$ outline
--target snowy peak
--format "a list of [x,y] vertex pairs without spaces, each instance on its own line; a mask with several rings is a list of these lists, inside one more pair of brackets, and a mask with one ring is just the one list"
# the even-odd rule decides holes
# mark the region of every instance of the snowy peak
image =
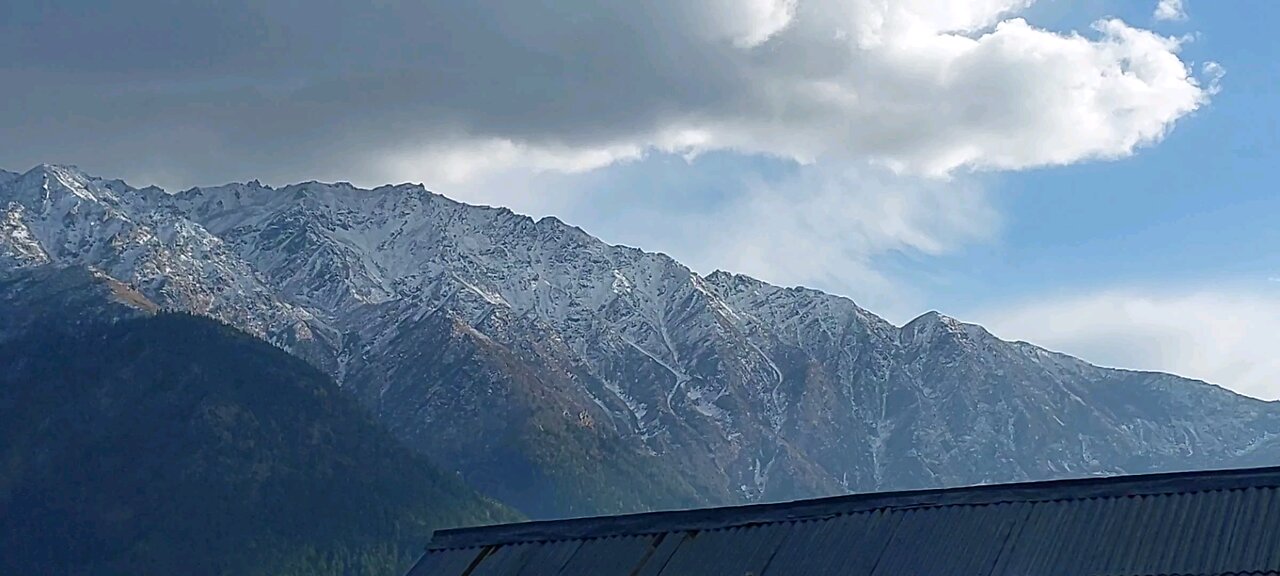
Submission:
[[901,330],[901,340],[904,344],[913,345],[927,345],[943,341],[964,341],[981,342],[996,339],[981,326],[963,322],[935,311],[930,311],[905,324]]
[[0,202],[8,201],[22,204],[29,210],[49,210],[52,205],[65,204],[67,199],[110,206],[119,206],[127,196],[142,194],[119,180],[108,181],[93,177],[73,166],[42,164],[22,174],[0,180]]
[[62,248],[70,249],[65,255],[75,251],[75,244],[89,240],[86,236],[100,235],[105,232],[118,232],[127,223],[136,222],[147,213],[158,208],[164,195],[163,191],[154,187],[136,189],[119,180],[106,180],[94,177],[72,166],[43,164],[0,183],[0,211],[7,223],[6,227],[12,232],[21,221],[29,233],[56,253]]
[[213,315],[259,335],[276,337],[282,345],[291,346],[312,336],[309,313],[279,300],[261,281],[252,267],[229,250],[221,239],[168,204],[168,196],[158,188],[135,189],[120,181],[95,178],[72,166],[41,165],[0,185],[0,266],[19,268],[46,265],[91,267],[102,271],[129,288],[138,290],[159,305]]
[[936,311],[929,311],[910,321],[901,328],[905,339],[913,341],[923,338],[928,338],[941,333],[957,333],[961,331],[960,322]]
[[0,256],[11,262],[37,265],[57,261],[64,258],[76,258],[88,252],[99,252],[103,243],[132,220],[118,193],[125,187],[114,190],[106,183],[94,179],[72,167],[41,165],[0,185]]

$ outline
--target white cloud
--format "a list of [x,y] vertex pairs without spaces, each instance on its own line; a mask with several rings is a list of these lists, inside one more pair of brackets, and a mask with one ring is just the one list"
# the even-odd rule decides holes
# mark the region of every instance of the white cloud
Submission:
[[1214,287],[1197,290],[1131,289],[1103,291],[1064,298],[1040,300],[968,315],[1002,338],[1025,340],[1100,364],[1127,368],[1166,371],[1211,382],[1251,396],[1266,399],[1280,399],[1280,329],[1280,294],[1244,289]]
[[536,173],[550,171],[574,174],[596,169],[623,161],[639,159],[645,150],[635,145],[621,145],[597,148],[539,147],[496,138],[486,140],[466,141],[420,150],[386,152],[375,172],[390,182],[412,181],[433,183],[447,188],[472,182],[481,177],[492,177],[495,173],[528,172]]
[[1188,17],[1182,0],[1160,0],[1153,14],[1154,18],[1161,21],[1177,21],[1186,20]]
[[[622,128],[592,119],[590,106],[581,106],[582,114],[532,132],[510,125],[475,128],[481,135],[443,136],[425,148],[399,144],[376,154],[379,165],[396,180],[420,180],[471,200],[509,205],[534,213],[554,212],[597,233],[652,249],[666,250],[702,271],[721,267],[785,284],[805,284],[848,294],[883,312],[906,306],[901,283],[883,273],[880,259],[890,254],[938,255],[993,235],[999,219],[981,188],[963,175],[967,170],[1010,170],[1124,156],[1161,139],[1178,119],[1205,104],[1217,87],[1221,67],[1205,65],[1202,84],[1179,57],[1180,42],[1112,20],[1099,21],[1088,35],[1052,33],[1015,17],[1031,0],[898,1],[874,0],[763,0],[749,3],[683,2],[659,12],[686,38],[698,38],[688,52],[660,62],[662,83],[636,81],[627,95],[598,95],[641,121]],[[794,159],[808,166],[790,182],[747,182],[709,207],[701,207],[697,190],[670,207],[586,192],[565,195],[566,182],[532,187],[521,173],[584,172],[664,153],[692,154],[728,151]],[[644,230],[581,208],[611,202]],[[653,54],[628,53],[617,63],[622,68],[654,66]],[[570,138],[575,122],[593,123],[590,137]],[[591,182],[611,189],[626,186],[606,177]],[[650,116],[643,105],[665,110]],[[593,83],[576,83],[591,92]]]
[[[1177,119],[1204,105],[1209,95],[1176,55],[1180,42],[1112,20],[1097,22],[1094,39],[1043,31],[1020,19],[992,20],[1009,6],[992,5],[978,17],[970,13],[926,19],[898,5],[877,16],[855,36],[860,48],[842,47],[850,57],[821,74],[799,75],[788,72],[760,78],[760,115],[705,119],[701,128],[712,136],[708,145],[811,160],[823,158],[871,158],[904,173],[944,176],[960,168],[1011,170],[1130,155],[1138,147],[1161,140]],[[808,25],[804,39],[791,38],[791,30],[775,39],[781,52],[808,50],[808,44],[819,45],[821,23],[803,21],[803,6],[794,32]],[[992,31],[975,37],[938,31],[945,28],[993,25]],[[850,18],[869,18],[870,13],[854,14]]]
[[500,180],[507,177],[553,172],[565,174],[578,174],[620,163],[642,159],[651,152],[664,153],[683,152],[687,159],[693,159],[708,139],[707,134],[694,130],[675,130],[653,138],[647,146],[626,142],[602,144],[596,147],[576,147],[559,144],[536,145],[503,138],[469,139],[462,137],[449,140],[447,144],[428,145],[424,148],[402,146],[380,151],[370,173],[376,180],[370,184],[411,181],[444,186],[449,191],[461,186],[473,190],[480,180]]
[[1221,89],[1221,81],[1226,75],[1226,70],[1221,64],[1215,61],[1207,61],[1202,66],[1202,74],[1207,82],[1206,87],[1206,92],[1211,95],[1217,94]]
[[[638,157],[649,150],[690,153],[724,150],[835,164],[874,161],[902,174],[947,177],[960,169],[1010,170],[1123,157],[1164,137],[1177,120],[1207,103],[1223,70],[1217,64],[1204,68],[1205,86],[1178,56],[1181,42],[1113,20],[1097,21],[1089,35],[1053,33],[1015,17],[1031,0],[967,0],[954,2],[863,0],[756,0],[745,4],[708,0],[680,5],[662,13],[675,21],[663,22],[700,39],[688,47],[702,55],[663,64],[662,83],[634,85],[641,97],[633,105],[656,106],[665,112],[648,118],[649,110],[639,108],[628,118],[625,100],[610,114],[629,119],[625,127],[599,123],[589,111],[528,133],[518,125],[478,127],[465,119],[481,110],[454,110],[472,128],[459,139],[428,143],[428,152],[398,149],[390,155],[404,167],[403,158],[419,158],[425,172],[437,157],[479,159],[474,142],[497,142],[522,154],[484,155],[487,167],[509,157],[515,166],[574,171]],[[618,56],[626,67],[651,66],[654,55],[642,51]],[[574,85],[590,92],[598,78],[581,78]],[[589,137],[573,137],[579,123],[591,125]],[[696,101],[683,102],[678,95],[698,93]],[[673,139],[672,134],[697,134],[697,138]],[[559,162],[567,158],[587,158],[588,162]]]

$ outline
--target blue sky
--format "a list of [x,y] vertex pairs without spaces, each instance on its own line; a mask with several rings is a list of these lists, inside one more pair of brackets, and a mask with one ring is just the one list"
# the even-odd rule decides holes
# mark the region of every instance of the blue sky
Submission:
[[[1122,283],[1240,282],[1265,288],[1269,278],[1280,276],[1280,229],[1272,224],[1280,209],[1280,194],[1276,194],[1276,162],[1280,157],[1280,58],[1280,41],[1263,23],[1280,21],[1280,4],[1261,2],[1227,5],[1192,3],[1189,20],[1155,27],[1169,33],[1194,33],[1197,37],[1183,52],[1188,59],[1219,61],[1229,73],[1212,104],[1180,121],[1163,142],[1120,161],[1090,163],[1002,175],[996,185],[1007,224],[999,245],[970,251],[953,263],[958,275],[968,271],[974,278],[1002,278],[990,294],[969,293],[974,300],[957,302],[962,307],[1043,290],[1059,290]],[[1126,17],[1141,22],[1141,3],[1125,3]]]
[[[1220,62],[1227,74],[1211,104],[1180,120],[1163,142],[1120,160],[1003,174],[993,182],[1004,225],[998,240],[932,263],[952,285],[938,287],[928,299],[958,315],[986,322],[1000,334],[1021,337],[1079,354],[1096,362],[1131,367],[1170,370],[1199,377],[1265,398],[1280,397],[1280,376],[1274,369],[1276,307],[1280,292],[1280,228],[1274,225],[1280,206],[1275,167],[1280,156],[1280,42],[1265,24],[1280,20],[1280,4],[1265,2],[1229,3],[1190,2],[1185,22],[1151,24],[1161,32],[1196,35],[1182,53],[1187,60]],[[1077,314],[1093,326],[1061,326],[1045,320]],[[1116,11],[1131,21],[1141,22],[1141,7],[1127,3]],[[1008,313],[1011,302],[1025,306],[1025,311]]]
[[301,5],[294,0],[225,0],[215,8],[149,0],[123,0],[105,11],[94,0],[12,0],[0,15],[0,166],[19,171],[41,162],[75,163],[90,172],[173,189],[251,179],[276,184],[315,179],[367,185],[413,181],[459,199],[559,217],[609,241],[669,253],[702,273],[722,268],[786,285],[806,285],[845,295],[896,323],[932,309],[986,325],[1003,338],[1024,339],[1108,365],[1179,372],[1265,398],[1279,398],[1280,262],[1273,166],[1280,146],[1280,44],[1267,25],[1280,20],[1280,3],[1192,0],[657,0],[631,4],[580,0],[398,1]]

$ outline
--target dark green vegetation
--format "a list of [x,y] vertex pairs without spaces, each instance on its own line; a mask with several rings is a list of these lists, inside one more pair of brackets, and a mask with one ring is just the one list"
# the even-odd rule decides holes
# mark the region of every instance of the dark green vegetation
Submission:
[[391,575],[403,570],[437,528],[513,520],[514,513],[472,492],[453,476],[439,470],[399,445],[325,375],[273,346],[211,320],[185,315],[164,314],[66,330],[49,329],[0,344],[0,574],[82,574]]

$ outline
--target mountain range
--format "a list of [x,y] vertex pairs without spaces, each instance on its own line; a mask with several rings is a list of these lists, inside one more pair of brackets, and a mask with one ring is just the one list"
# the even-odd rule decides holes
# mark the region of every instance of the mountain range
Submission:
[[[504,209],[462,204],[413,184],[362,189],[346,184],[303,183],[277,188],[250,182],[171,193],[91,176],[71,166],[41,165],[24,173],[0,172],[0,271],[22,271],[22,283],[60,278],[64,269],[85,269],[102,297],[214,317],[275,344],[332,377],[401,442],[481,491],[537,518],[790,499],[850,492],[1280,463],[1280,404],[1258,401],[1209,384],[1167,374],[1102,368],[1027,343],[1002,341],[982,328],[931,312],[898,327],[840,296],[804,288],[784,288],[726,271],[700,275],[666,255],[606,243],[553,217],[534,219]],[[0,303],[15,299],[5,282],[0,275]]]

